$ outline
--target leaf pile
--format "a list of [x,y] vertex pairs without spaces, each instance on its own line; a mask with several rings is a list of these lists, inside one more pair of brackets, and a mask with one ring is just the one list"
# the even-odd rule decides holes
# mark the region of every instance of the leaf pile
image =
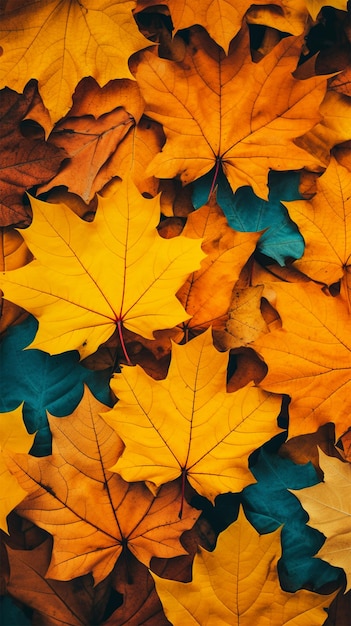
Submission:
[[0,500],[1,612],[6,624],[133,626],[249,625],[346,626],[350,608],[350,489],[351,271],[350,206],[351,168],[350,15],[346,1],[278,0],[251,2],[200,0],[196,6],[189,0],[107,0],[75,2],[6,0],[1,2],[0,261],[0,468],[3,489]]

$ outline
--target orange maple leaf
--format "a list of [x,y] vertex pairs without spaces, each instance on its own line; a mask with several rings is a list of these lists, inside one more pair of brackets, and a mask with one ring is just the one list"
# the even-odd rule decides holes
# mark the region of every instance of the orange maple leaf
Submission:
[[152,556],[170,557],[186,553],[178,540],[183,531],[190,528],[200,513],[185,503],[182,520],[178,517],[180,493],[180,486],[174,483],[164,486],[155,498],[144,484],[128,484],[119,476],[107,469],[115,463],[123,447],[122,442],[98,414],[107,408],[95,399],[87,388],[81,403],[69,418],[48,417],[53,437],[53,451],[51,456],[38,458],[22,454],[7,454],[6,458],[11,471],[28,494],[16,510],[22,516],[32,521],[53,535],[54,539],[52,558],[46,576],[65,581],[92,571],[96,584],[105,578],[112,570],[123,549],[127,548],[142,562],[148,565]]
[[314,432],[322,425],[331,421],[335,422],[335,433],[337,439],[348,430],[350,423],[351,399],[351,336],[349,310],[343,299],[325,295],[319,286],[311,282],[294,284],[275,282],[267,286],[275,293],[275,301],[274,305],[280,316],[282,324],[254,341],[251,345],[264,359],[268,366],[268,374],[260,384],[262,388],[279,393],[285,393],[291,396],[289,431],[289,437]]
[[327,171],[316,181],[317,193],[310,201],[302,200],[285,203],[291,217],[297,224],[305,241],[305,250],[302,258],[293,264],[300,270],[316,281],[330,285],[341,280],[341,286],[342,292],[351,307],[351,173],[345,168],[332,156]]
[[326,89],[326,79],[320,76],[299,80],[292,76],[301,52],[302,38],[293,36],[285,38],[257,64],[251,60],[248,27],[243,28],[233,41],[227,57],[201,27],[191,29],[184,59],[180,62],[159,58],[155,51],[145,51],[137,55],[132,68],[146,102],[146,114],[163,124],[167,140],[162,152],[153,159],[147,171],[162,178],[168,178],[180,175],[183,182],[187,183],[205,174],[215,166],[221,164],[233,190],[244,185],[251,185],[257,195],[267,198],[267,178],[269,169],[280,170],[298,169],[305,166],[316,167],[319,163],[314,156],[296,145],[294,140],[315,125],[320,120],[319,107]]

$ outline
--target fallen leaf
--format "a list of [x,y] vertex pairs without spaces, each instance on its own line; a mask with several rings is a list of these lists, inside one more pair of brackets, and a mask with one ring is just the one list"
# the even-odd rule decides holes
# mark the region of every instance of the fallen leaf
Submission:
[[128,548],[137,559],[148,565],[152,556],[170,557],[185,553],[178,539],[183,531],[189,529],[197,519],[199,512],[186,504],[182,520],[178,517],[180,493],[180,486],[174,483],[163,486],[155,498],[144,484],[129,484],[107,469],[115,463],[124,446],[110,427],[97,414],[107,408],[99,402],[86,390],[83,400],[74,412],[66,420],[49,416],[50,429],[53,435],[53,450],[51,456],[40,459],[25,455],[15,454],[7,455],[9,467],[28,495],[17,509],[17,513],[51,533],[54,539],[52,556],[46,577],[61,580],[67,580],[92,572],[96,584],[103,580],[112,570],[122,551]]
[[162,606],[158,596],[156,592],[153,580],[147,568],[138,561],[128,552],[123,560],[121,558],[114,573],[114,585],[118,592],[123,595],[123,604],[113,612],[108,620],[104,622],[104,626],[171,626],[164,614]]
[[266,535],[259,535],[240,511],[238,519],[219,535],[216,549],[211,553],[201,548],[194,560],[192,583],[183,583],[164,579],[152,574],[167,617],[174,626],[199,626],[228,626],[251,626],[253,623],[258,626],[287,626],[291,624],[298,626],[323,625],[326,616],[324,608],[330,604],[335,594],[324,596],[301,590],[293,595],[281,590],[276,571],[277,561],[280,555],[280,529]]
[[[325,0],[304,0],[309,11],[315,21],[320,11],[325,4]],[[346,0],[331,0],[327,5],[330,6],[337,8],[337,9],[347,11],[347,4]]]
[[20,123],[26,116],[37,95],[36,85],[35,81],[30,81],[24,88],[23,95],[8,88],[2,90],[0,109],[0,125],[1,129],[0,138],[0,179],[1,183],[0,204],[0,226],[7,226],[19,224],[28,225],[30,221],[30,212],[23,202],[24,191],[49,180],[56,174],[62,161],[66,155],[64,151],[46,142],[44,138],[36,139],[24,136],[21,130]]
[[61,0],[32,0],[8,11],[2,16],[0,32],[3,51],[0,75],[0,83],[20,91],[31,77],[38,79],[40,91],[53,123],[65,115],[70,107],[72,92],[82,77],[91,76],[101,85],[115,78],[132,78],[128,66],[128,57],[134,52],[146,46],[148,42],[140,33],[131,13],[135,5],[134,0],[85,0],[83,4],[79,2],[61,2]]
[[268,366],[268,373],[259,386],[274,392],[291,395],[289,431],[289,438],[302,434],[315,432],[320,426],[331,421],[335,422],[335,435],[337,439],[348,430],[350,422],[350,395],[347,390],[351,387],[350,375],[351,371],[351,332],[349,326],[349,311],[343,300],[325,295],[317,284],[310,283],[290,283],[275,282],[270,285],[275,292],[276,300],[274,305],[282,320],[282,328],[277,328],[255,340],[251,345],[263,358]]
[[0,472],[2,487],[2,494],[0,498],[0,528],[8,533],[7,516],[23,499],[27,495],[27,491],[23,489],[14,476],[9,471],[3,456],[4,450],[15,452],[27,453],[33,443],[34,435],[28,434],[23,421],[22,414],[23,405],[21,403],[18,407],[11,411],[5,412],[1,412],[0,417]]
[[303,257],[295,262],[295,266],[315,281],[325,283],[329,286],[341,280],[344,294],[351,306],[351,263],[350,259],[351,253],[351,173],[336,161],[332,156],[328,167],[323,175],[316,182],[316,194],[310,201],[302,200],[286,203],[289,213],[298,226],[305,241],[305,251]]
[[93,197],[95,193],[100,191],[106,182],[105,168],[108,161],[128,132],[142,116],[144,104],[135,81],[124,79],[112,81],[100,89],[95,80],[90,77],[82,80],[78,85],[73,95],[73,106],[66,116],[56,124],[48,139],[50,144],[64,150],[69,159],[65,161],[58,174],[46,185],[39,188],[38,193],[44,193],[54,186],[65,185],[69,191],[78,195],[88,204]]
[[18,550],[7,546],[10,568],[10,576],[7,591],[18,601],[22,602],[36,612],[36,623],[45,624],[45,626],[57,626],[65,624],[72,626],[85,626],[90,623],[98,624],[103,616],[105,603],[99,605],[99,587],[93,587],[93,581],[91,576],[87,576],[68,581],[58,581],[50,579],[45,576],[50,562],[52,543],[51,537],[33,550]]
[[230,491],[240,491],[252,478],[248,465],[248,455],[278,431],[277,420],[281,397],[262,392],[251,384],[233,394],[227,393],[225,388],[228,354],[218,352],[213,346],[210,329],[184,345],[173,345],[171,362],[167,378],[161,381],[156,381],[146,375],[140,367],[123,367],[120,374],[115,374],[110,386],[119,400],[113,409],[103,414],[103,418],[114,428],[125,444],[125,449],[112,469],[128,481],[148,481],[157,487],[182,475],[198,493],[213,501],[218,494]]
[[347,581],[346,592],[351,588],[350,549],[351,525],[351,510],[349,494],[351,485],[351,468],[350,464],[328,456],[320,450],[319,457],[320,466],[324,473],[324,480],[319,484],[299,490],[291,490],[300,501],[309,516],[309,525],[317,529],[325,535],[326,540],[316,556],[337,567],[341,567],[345,570]]
[[269,332],[267,326],[260,309],[260,305],[264,287],[259,285],[243,288],[234,288],[232,294],[232,299],[228,314],[228,318],[225,329],[227,331],[221,334],[221,344],[225,349],[229,349],[247,345],[256,339],[263,333]]
[[224,328],[231,301],[233,287],[247,258],[253,253],[260,235],[259,233],[239,233],[230,228],[224,215],[213,197],[205,206],[189,215],[185,226],[182,232],[184,236],[191,238],[199,238],[203,240],[202,249],[206,254],[199,269],[191,274],[177,293],[178,298],[191,318],[182,325],[184,332],[198,331],[212,326],[215,330]]
[[228,56],[211,40],[205,31],[198,27],[190,30],[189,41],[184,60],[178,63],[157,57],[155,51],[144,51],[138,55],[131,66],[146,102],[145,113],[163,125],[166,141],[163,151],[154,158],[147,171],[161,178],[171,178],[179,174],[183,183],[188,183],[204,175],[220,163],[233,191],[244,185],[250,185],[259,197],[267,198],[267,177],[269,169],[280,170],[298,169],[306,166],[315,167],[317,163],[315,157],[297,146],[294,140],[315,125],[320,120],[319,105],[325,93],[326,79],[319,76],[303,80],[296,80],[291,73],[295,68],[301,52],[302,39],[298,37],[286,37],[257,64],[251,59],[248,29],[244,27],[233,41]]
[[81,220],[65,205],[55,205],[32,198],[33,221],[30,227],[23,231],[23,237],[36,258],[33,262],[20,269],[4,273],[0,280],[5,298],[25,308],[39,319],[39,329],[35,339],[28,347],[42,349],[54,354],[74,349],[79,350],[82,358],[91,354],[118,329],[122,338],[122,326],[153,340],[153,330],[171,328],[189,317],[175,295],[191,270],[198,267],[204,255],[200,248],[201,241],[179,237],[169,240],[160,238],[156,229],[159,218],[159,198],[145,199],[138,192],[131,180],[123,181],[113,196],[99,199],[97,212],[94,221],[90,223]]

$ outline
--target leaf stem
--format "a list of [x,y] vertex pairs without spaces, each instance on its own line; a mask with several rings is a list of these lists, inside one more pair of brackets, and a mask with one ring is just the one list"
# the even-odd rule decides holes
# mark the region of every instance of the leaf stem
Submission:
[[132,363],[127,352],[123,336],[122,328],[122,324],[120,318],[117,322],[117,325],[118,333],[121,345],[123,352],[124,355],[128,365],[132,365]]
[[182,475],[181,494],[181,504],[180,509],[178,515],[179,519],[182,519],[184,503],[185,491],[185,486],[187,473],[186,472],[186,468],[183,468],[182,471]]
[[208,197],[207,202],[209,201],[214,191],[218,176],[220,164],[220,157],[217,156],[216,159],[216,165],[214,175],[210,189]]

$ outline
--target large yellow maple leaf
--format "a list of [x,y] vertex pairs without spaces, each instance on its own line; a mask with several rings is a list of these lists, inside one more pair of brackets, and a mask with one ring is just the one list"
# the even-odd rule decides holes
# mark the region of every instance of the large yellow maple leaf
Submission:
[[40,459],[26,454],[6,454],[7,462],[12,473],[28,495],[16,509],[18,513],[53,535],[54,540],[52,557],[46,576],[60,580],[67,580],[92,572],[96,585],[110,573],[123,550],[128,548],[137,559],[148,565],[152,556],[168,558],[186,553],[179,540],[181,533],[191,528],[200,513],[186,503],[181,521],[178,516],[179,508],[180,486],[174,483],[164,486],[155,498],[144,484],[129,484],[107,469],[115,462],[123,447],[122,443],[113,431],[98,415],[107,407],[96,400],[86,388],[81,402],[73,413],[65,418],[48,417],[53,439],[52,455]]
[[291,490],[300,501],[309,516],[308,525],[319,530],[327,539],[316,555],[316,556],[327,561],[334,566],[343,568],[346,574],[347,584],[345,592],[351,589],[351,469],[350,463],[341,461],[334,457],[329,457],[319,449],[319,464],[324,474],[323,482],[300,490]]
[[279,393],[285,393],[291,396],[289,431],[289,437],[315,432],[322,425],[332,421],[335,423],[335,433],[337,439],[347,431],[350,425],[351,397],[351,335],[349,311],[346,303],[342,298],[325,295],[319,286],[311,282],[294,284],[273,282],[269,286],[275,294],[275,301],[274,305],[280,316],[282,324],[255,340],[251,345],[264,359],[268,366],[268,374],[259,385],[265,389]]
[[351,174],[346,168],[339,164],[333,156],[327,169],[316,183],[317,193],[310,201],[300,200],[285,203],[291,217],[297,224],[305,241],[305,250],[302,258],[293,263],[296,267],[316,281],[329,285],[338,282],[341,278],[343,295],[351,302]]
[[252,61],[247,27],[243,28],[233,41],[228,56],[211,40],[205,31],[198,27],[192,29],[184,58],[180,63],[157,57],[156,51],[145,51],[138,54],[132,68],[146,102],[146,114],[163,124],[167,140],[163,149],[151,162],[148,171],[164,179],[179,175],[184,183],[188,183],[210,171],[215,166],[221,164],[233,190],[244,185],[251,185],[257,195],[267,198],[267,177],[269,169],[286,170],[319,165],[314,156],[294,143],[294,139],[306,132],[320,120],[319,105],[325,93],[326,79],[320,76],[298,80],[292,75],[301,53],[302,39],[294,36],[285,38],[257,64]]
[[189,317],[180,303],[175,294],[192,269],[197,269],[205,255],[201,250],[201,241],[180,236],[170,240],[161,239],[156,230],[160,215],[159,198],[146,199],[141,196],[131,180],[125,180],[111,197],[99,198],[97,212],[93,222],[84,222],[64,204],[51,204],[32,198],[33,223],[21,234],[36,259],[24,267],[0,274],[0,286],[6,299],[23,307],[39,319],[39,330],[31,346],[54,354],[77,348],[83,358],[96,351],[99,345],[108,339],[118,326],[121,337],[122,326],[153,340],[153,330],[171,328]]
[[4,451],[27,453],[34,441],[34,434],[29,434],[26,429],[23,421],[22,412],[23,405],[21,405],[14,410],[0,414],[0,476],[2,488],[0,498],[0,528],[8,533],[7,516],[13,509],[17,505],[22,501],[27,494],[26,490],[22,488],[14,476],[9,471],[3,456]]
[[0,85],[10,87],[20,92],[31,78],[38,78],[40,91],[46,106],[50,111],[53,124],[65,114],[70,107],[72,94],[77,83],[85,76],[92,76],[102,85],[115,78],[131,78],[127,58],[134,52],[148,45],[147,41],[138,30],[132,14],[135,4],[135,0],[29,0],[20,7],[7,12],[1,17],[0,36],[3,51],[0,69]]
[[125,449],[112,469],[120,474],[127,481],[148,481],[157,487],[180,476],[186,477],[197,492],[213,501],[218,494],[230,491],[239,491],[254,479],[248,468],[248,457],[251,452],[280,431],[277,422],[281,401],[280,396],[266,393],[250,384],[234,393],[226,393],[226,380],[228,353],[220,353],[213,347],[211,329],[184,345],[173,344],[170,368],[166,379],[158,381],[148,376],[140,366],[126,367],[111,380],[111,387],[119,400],[113,409],[104,413],[103,418],[114,428],[125,444]]
[[246,519],[241,509],[238,519],[219,535],[217,545],[213,553],[200,548],[194,559],[192,582],[186,583],[164,579],[151,572],[167,617],[174,626],[250,626],[322,626],[326,617],[324,607],[328,607],[336,594],[320,595],[304,590],[300,590],[293,594],[283,591],[280,586],[277,574],[277,561],[281,554],[280,539],[281,529],[265,535],[259,535]]

